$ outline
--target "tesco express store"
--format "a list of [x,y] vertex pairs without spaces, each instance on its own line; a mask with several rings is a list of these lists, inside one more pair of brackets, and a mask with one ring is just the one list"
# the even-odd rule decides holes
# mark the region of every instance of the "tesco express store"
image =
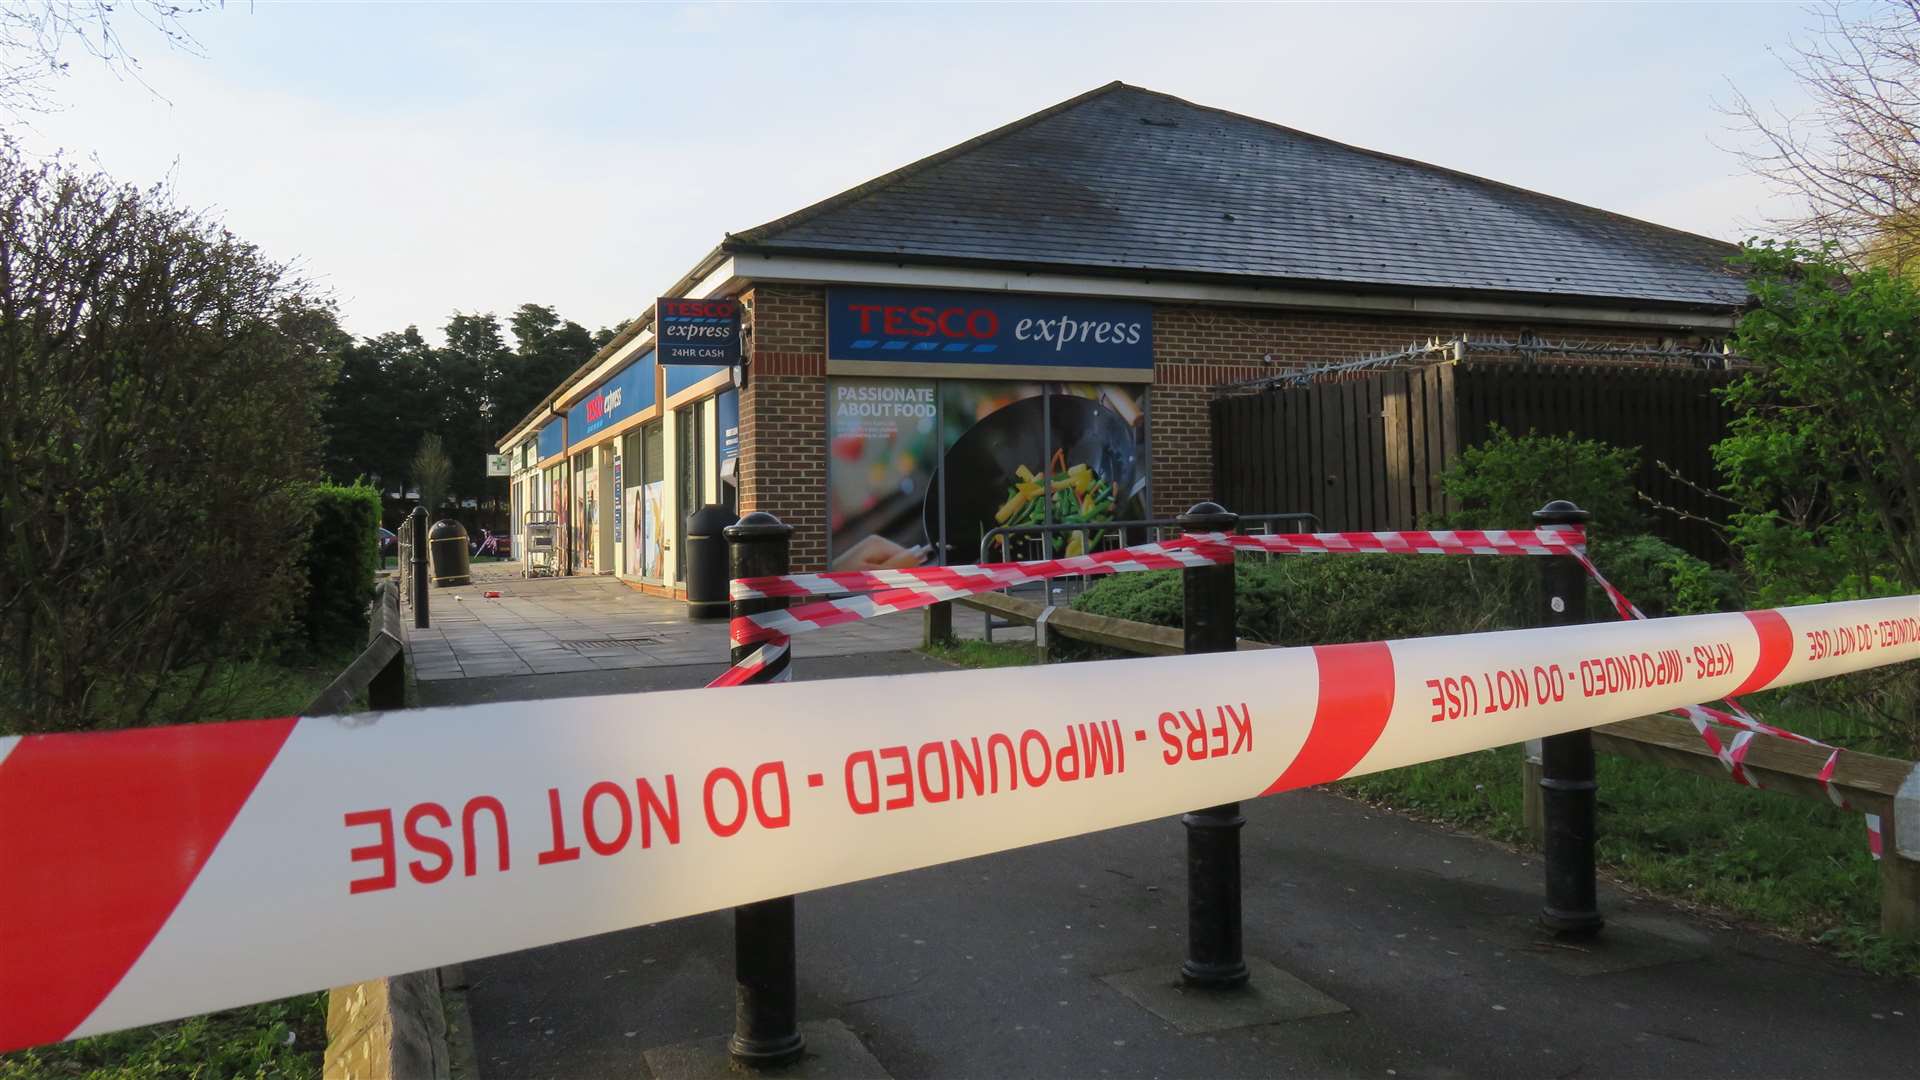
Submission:
[[545,404],[537,423],[523,423],[510,447],[514,549],[525,559],[528,511],[552,511],[561,525],[556,573],[613,575],[638,586],[670,595],[685,573],[676,555],[685,546],[684,521],[689,510],[710,501],[734,505],[736,486],[723,481],[739,454],[739,398],[727,367],[661,366],[652,350],[637,339],[595,361],[569,391]]
[[795,569],[886,567],[975,562],[986,531],[997,525],[1087,524],[1060,541],[1069,551],[1113,543],[1100,523],[1153,516],[1149,407],[1153,376],[1153,305],[1125,300],[872,286],[746,282],[740,290],[746,342],[744,364],[732,368],[659,365],[646,327],[613,344],[502,444],[511,457],[516,550],[524,552],[525,512],[552,509],[563,523],[563,574],[612,574],[648,591],[683,592],[685,517],[703,504],[719,503],[736,512],[767,509],[795,527]]

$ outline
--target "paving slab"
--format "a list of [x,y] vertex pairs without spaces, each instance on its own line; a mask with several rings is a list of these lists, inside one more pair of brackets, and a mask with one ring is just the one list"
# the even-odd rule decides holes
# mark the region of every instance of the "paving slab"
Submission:
[[1183,984],[1178,968],[1163,962],[1147,967],[1100,977],[1104,982],[1185,1035],[1201,1034],[1336,1014],[1349,1011],[1347,1007],[1293,975],[1258,957],[1245,957],[1250,977],[1246,985],[1226,990],[1199,989]]
[[[531,673],[547,674],[643,667],[675,667],[716,662],[730,651],[726,620],[690,620],[684,602],[651,596],[607,575],[535,580],[513,577],[518,564],[497,564],[471,586],[433,590],[429,598],[430,628],[408,629],[408,642],[420,681],[438,681],[465,676],[490,677],[520,671],[493,666],[517,659]],[[920,612],[907,612],[801,635],[795,641],[795,660],[910,650],[919,644],[923,632]],[[643,640],[641,647],[582,648],[579,641]],[[971,619],[955,631],[977,636],[983,624]],[[487,590],[501,594],[487,599]]]

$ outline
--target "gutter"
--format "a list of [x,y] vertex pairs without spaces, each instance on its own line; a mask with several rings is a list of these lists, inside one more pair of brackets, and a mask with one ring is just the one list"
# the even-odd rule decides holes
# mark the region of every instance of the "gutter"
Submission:
[[[1479,299],[1551,309],[1560,306],[1602,307],[1627,311],[1682,312],[1726,318],[1749,302],[1746,298],[1721,304],[1631,297],[1597,296],[1573,292],[1553,293],[1492,288],[1462,288],[1260,276],[1133,266],[974,258],[797,245],[764,244],[729,236],[718,249],[728,254],[746,254],[777,258],[813,259],[903,266],[914,265],[1135,280],[1143,282],[1186,282],[1254,289],[1346,292],[1361,296],[1414,296],[1462,300]],[[1729,273],[1730,282],[1743,280]]]

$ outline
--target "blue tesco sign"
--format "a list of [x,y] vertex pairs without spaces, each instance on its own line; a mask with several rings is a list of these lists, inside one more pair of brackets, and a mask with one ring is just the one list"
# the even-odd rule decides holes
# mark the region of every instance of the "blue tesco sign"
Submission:
[[557,421],[551,421],[540,429],[537,438],[537,453],[540,461],[560,453],[564,450],[562,425]]
[[859,287],[828,290],[828,354],[830,359],[1023,366],[1059,366],[1150,370],[1152,366],[1152,306],[1145,303],[1051,296]]
[[585,398],[568,409],[567,437],[569,446],[576,445],[622,420],[635,415],[654,405],[654,373],[656,367],[653,354],[650,352],[610,377]]

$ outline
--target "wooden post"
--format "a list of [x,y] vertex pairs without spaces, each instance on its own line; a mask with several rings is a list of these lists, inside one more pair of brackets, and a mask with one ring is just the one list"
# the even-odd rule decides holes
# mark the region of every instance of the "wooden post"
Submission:
[[1038,614],[1033,624],[1037,664],[1051,664],[1053,649],[1051,622],[1058,609],[1055,605],[1046,604]]
[[954,639],[952,624],[953,614],[953,601],[943,601],[931,605],[923,609],[923,646],[928,648],[953,644]]
[[1920,766],[1916,766],[1894,796],[1892,812],[1882,816],[1883,855],[1880,864],[1881,894],[1881,930],[1889,939],[1920,939]]
[[1522,804],[1523,825],[1528,836],[1537,847],[1543,843],[1545,834],[1543,801],[1540,783],[1542,776],[1542,740],[1534,739],[1523,744],[1523,754],[1521,766],[1522,780]]

